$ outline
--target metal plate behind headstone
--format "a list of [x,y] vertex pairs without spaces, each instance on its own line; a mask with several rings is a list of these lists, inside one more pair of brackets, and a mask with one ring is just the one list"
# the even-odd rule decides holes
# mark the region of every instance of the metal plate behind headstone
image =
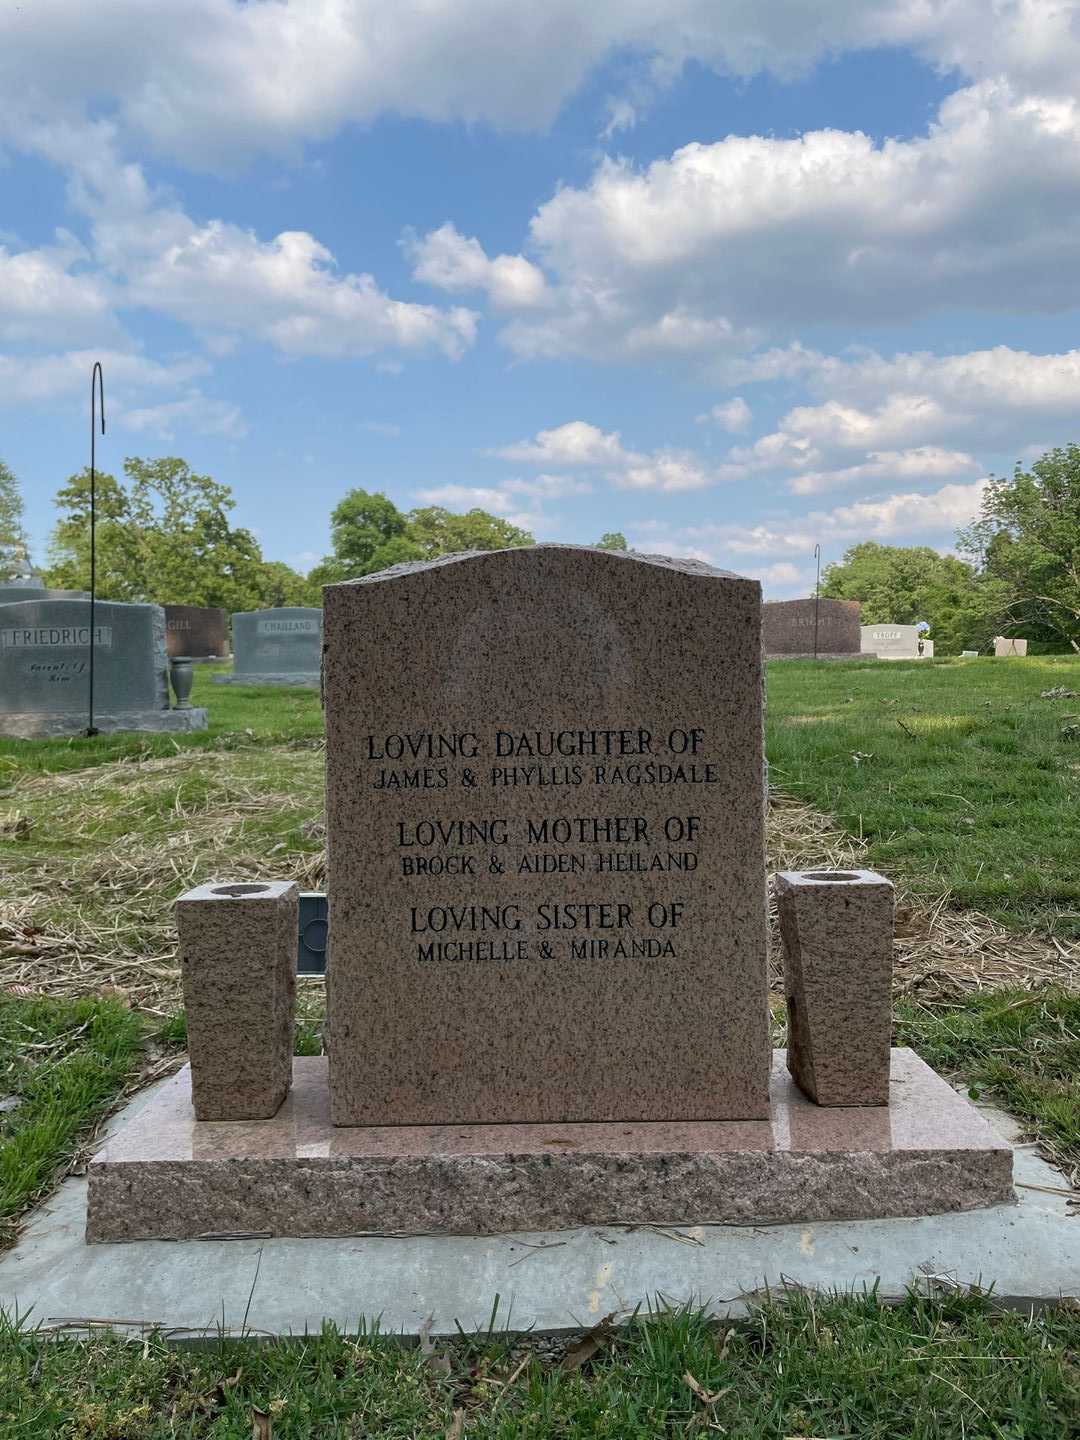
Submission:
[[302,975],[325,975],[328,927],[328,906],[326,893],[317,892],[301,892],[299,899],[299,926],[297,974]]

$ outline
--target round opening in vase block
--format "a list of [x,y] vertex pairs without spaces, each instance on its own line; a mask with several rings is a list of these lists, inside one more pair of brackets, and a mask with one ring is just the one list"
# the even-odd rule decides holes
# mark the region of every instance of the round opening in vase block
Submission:
[[805,872],[805,878],[813,881],[834,882],[848,882],[857,880],[859,876],[856,872],[840,870],[817,870]]
[[267,893],[271,887],[266,884],[254,883],[214,886],[213,894],[235,898]]

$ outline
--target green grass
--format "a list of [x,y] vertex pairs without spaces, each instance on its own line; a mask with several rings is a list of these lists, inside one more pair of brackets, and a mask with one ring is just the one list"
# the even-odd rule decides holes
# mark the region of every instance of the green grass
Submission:
[[1060,687],[1080,693],[1080,658],[1042,657],[1036,659],[883,663],[775,663],[769,667],[767,732],[771,782],[833,815],[846,830],[870,840],[869,862],[929,898],[948,895],[950,905],[978,910],[1012,927],[1080,937],[1080,741],[1061,736],[1066,716],[1080,711],[1080,698],[1043,699],[1040,692]]
[[[465,1437],[801,1436],[1036,1440],[1080,1434],[1080,1313],[1062,1307],[1032,1320],[1000,1313],[977,1295],[883,1307],[873,1298],[791,1297],[764,1306],[730,1332],[688,1312],[652,1316],[612,1335],[579,1370],[564,1370],[551,1346],[483,1340],[444,1347],[446,1366],[373,1335],[355,1342],[331,1332],[301,1344],[172,1349],[155,1339],[135,1347],[115,1337],[53,1344],[0,1328],[0,1437],[51,1435],[111,1440],[173,1436],[250,1437],[255,1408],[272,1414],[274,1439],[333,1436],[444,1437],[460,1412]],[[870,841],[869,861],[926,895],[981,909],[1013,925],[1080,935],[1080,744],[1060,738],[1064,716],[1080,710],[1078,699],[1041,700],[1042,689],[1080,689],[1080,661],[1047,658],[1022,662],[772,665],[769,676],[768,742],[772,784],[806,799]],[[0,742],[0,859],[8,881],[0,901],[63,933],[62,948],[87,966],[104,944],[107,969],[172,956],[171,897],[213,873],[317,875],[322,797],[321,716],[316,693],[214,687],[201,666],[194,699],[210,706],[211,730],[192,736],[102,736],[90,741]],[[21,1102],[0,1114],[0,1244],[20,1212],[43,1192],[138,1069],[149,1026],[115,1001],[34,1001],[0,998],[0,1092]],[[959,1075],[1018,1115],[1066,1168],[1080,1166],[1080,999],[1057,990],[984,994],[946,1005],[900,1002],[895,1035],[942,1071]],[[297,1026],[297,1051],[316,1054],[321,1044],[318,1007],[306,1006]],[[167,1047],[184,1044],[183,1016],[175,1016],[155,1038]],[[703,1401],[684,1376],[719,1399]]]
[[112,1000],[81,999],[68,1002],[44,999],[26,1000],[0,993],[0,1094],[8,1103],[0,1114],[0,1245],[13,1236],[13,1220],[50,1187],[58,1170],[70,1160],[77,1144],[109,1109],[139,1065],[146,1026],[136,1015]]
[[191,703],[208,708],[207,731],[175,734],[124,733],[29,742],[0,738],[0,787],[5,779],[38,772],[63,772],[121,760],[138,760],[176,754],[178,750],[216,750],[280,744],[287,741],[318,740],[324,733],[318,690],[291,688],[269,689],[243,686],[220,686],[212,683],[213,673],[228,673],[229,666],[196,665]]
[[331,1437],[371,1437],[380,1440],[438,1440],[455,1434],[471,1440],[642,1439],[723,1434],[734,1440],[784,1440],[784,1436],[869,1440],[1068,1440],[1080,1427],[1080,1313],[1061,1306],[1033,1317],[998,1312],[983,1296],[959,1296],[940,1301],[912,1297],[889,1309],[870,1296],[839,1298],[793,1294],[758,1307],[745,1323],[717,1323],[694,1311],[656,1312],[609,1334],[584,1363],[568,1369],[564,1346],[485,1335],[437,1346],[431,1355],[372,1333],[350,1340],[331,1329],[305,1341],[256,1345],[222,1341],[201,1349],[171,1348],[155,1338],[137,1346],[109,1336],[43,1345],[9,1327],[0,1332],[0,1437],[67,1437],[71,1440],[250,1440],[256,1411],[269,1418],[274,1440],[327,1440]]
[[928,1006],[904,1000],[897,1007],[894,1040],[898,1044],[911,1046],[940,1073],[961,1075],[1022,1121],[1030,1134],[1039,1138],[1045,1151],[1080,1183],[1080,995],[1053,988],[1034,991],[1000,990],[970,996],[958,1004]]

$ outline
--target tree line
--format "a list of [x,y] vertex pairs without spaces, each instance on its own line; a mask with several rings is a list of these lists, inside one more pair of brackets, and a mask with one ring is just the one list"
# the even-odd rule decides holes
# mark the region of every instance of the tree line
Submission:
[[928,622],[938,655],[985,648],[997,633],[1026,638],[1032,651],[1080,651],[1080,447],[1072,444],[1047,452],[1026,471],[1019,463],[1010,477],[990,476],[977,521],[957,533],[957,555],[943,554],[929,547],[897,547],[862,541],[849,549],[840,562],[826,567],[821,588],[822,596],[860,601],[863,624]]
[[[196,472],[182,459],[171,457],[148,460],[132,457],[124,461],[122,479],[105,472],[96,475],[96,568],[98,597],[108,600],[220,606],[232,612],[287,605],[320,605],[323,584],[366,575],[404,561],[425,560],[464,550],[495,550],[535,544],[531,532],[477,508],[460,515],[435,505],[402,512],[387,496],[358,488],[349,491],[331,513],[333,551],[305,575],[281,561],[266,560],[252,531],[231,522],[235,501],[228,485]],[[71,477],[54,497],[60,516],[50,538],[46,561],[36,567],[49,587],[88,590],[90,583],[90,474],[86,468]],[[0,581],[25,567],[28,557],[21,492],[13,472],[0,460]],[[602,548],[627,549],[623,535],[609,532],[598,542]]]
[[[352,488],[331,514],[332,552],[305,575],[280,561],[266,560],[252,531],[231,523],[235,503],[230,486],[193,471],[182,458],[125,459],[122,479],[106,473],[97,475],[97,572],[99,597],[113,600],[221,606],[232,612],[282,605],[319,605],[321,585],[364,575],[407,561],[422,561],[465,550],[494,550],[535,544],[533,534],[509,521],[477,508],[459,515],[436,505],[401,511],[385,494]],[[1027,638],[1035,650],[1080,650],[1080,446],[1073,444],[1049,451],[1027,469],[1018,464],[1010,477],[990,477],[977,521],[957,534],[957,555],[931,549],[858,542],[824,572],[822,596],[860,601],[864,624],[928,622],[939,655],[985,647],[998,632]],[[41,570],[46,583],[57,588],[89,588],[89,472],[85,469],[71,477],[54,498],[60,514]],[[20,489],[10,469],[0,460],[0,580],[26,564],[27,548]],[[627,550],[623,534],[609,531],[596,544],[601,548]]]

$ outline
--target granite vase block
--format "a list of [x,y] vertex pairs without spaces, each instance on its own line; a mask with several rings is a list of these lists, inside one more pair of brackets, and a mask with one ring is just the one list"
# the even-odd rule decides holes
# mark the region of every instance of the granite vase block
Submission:
[[277,1113],[290,1085],[295,1011],[295,978],[299,890],[294,882],[225,882],[200,885],[177,899],[176,909],[195,1116],[200,1120],[266,1119]]
[[894,889],[890,881],[872,871],[821,870],[804,872],[779,872],[774,881],[781,931],[788,1016],[788,1068],[800,1088],[821,1106],[875,1106],[888,1104],[894,909]]

